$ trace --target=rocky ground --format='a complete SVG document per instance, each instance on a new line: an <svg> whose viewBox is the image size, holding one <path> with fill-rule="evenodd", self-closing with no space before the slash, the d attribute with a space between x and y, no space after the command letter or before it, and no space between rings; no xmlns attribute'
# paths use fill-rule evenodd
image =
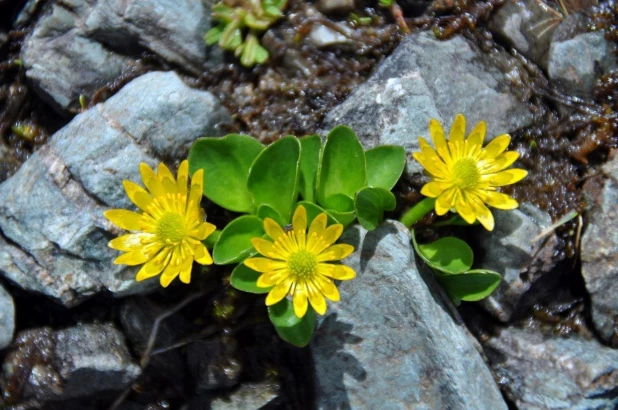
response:
<svg viewBox="0 0 618 410"><path fill-rule="evenodd" d="M290 1L285 16L262 40L272 56L269 64L245 70L232 57L202 42L210 26L211 1L0 0L0 393L0 407L11 409L409 409L615 409L618 405L618 212L618 156L615 149L618 138L618 4L614 1L487 0L483 1L400 1L403 19L372 2L338 0ZM523 203L515 212L494 211L497 228L490 234L476 227L464 233L475 247L476 265L502 272L504 280L491 298L455 308L411 250L409 233L400 223L390 220L371 233L353 225L342 238L357 250L346 262L358 272L358 278L341 284L342 302L332 306L319 323L311 346L299 350L279 340L266 316L262 298L235 292L228 284L229 269L212 267L195 272L193 283L160 290L157 282L134 283L135 269L111 264L115 253L105 245L120 232L101 216L107 208L130 207L122 189L122 179L138 181L138 163L178 165L196 138L243 131L267 143L285 134L323 133L339 123L353 127L366 147L395 143L415 152L431 117L448 125L459 111L472 123L487 121L489 138L508 131L530 177L509 192ZM398 207L391 217L419 200L423 176L411 157L397 187ZM205 200L210 222L223 224L231 215ZM547 228L573 210L579 216L555 229ZM371 19L367 25L350 22L350 12ZM439 233L420 224L419 233L427 239Z"/></svg>

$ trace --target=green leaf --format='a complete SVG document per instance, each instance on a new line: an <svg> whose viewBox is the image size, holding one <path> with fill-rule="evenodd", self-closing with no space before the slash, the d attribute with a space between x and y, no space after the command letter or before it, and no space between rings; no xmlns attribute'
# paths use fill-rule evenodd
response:
<svg viewBox="0 0 618 410"><path fill-rule="evenodd" d="M316 198L316 183L321 145L321 138L317 135L309 135L299 139L301 146L300 175L299 176L299 190L302 197L305 201L315 202Z"/></svg>
<svg viewBox="0 0 618 410"><path fill-rule="evenodd" d="M365 153L359 141L351 128L344 126L338 126L329 133L322 151L319 170L317 195L319 204L326 207L324 200L334 195L342 194L352 198L358 190L366 185Z"/></svg>
<svg viewBox="0 0 618 410"><path fill-rule="evenodd" d="M412 231L413 244L416 251L423 260L431 267L447 274L460 274L467 271L471 268L473 261L473 251L466 242L454 237L446 237L429 244L421 245L417 244L414 231Z"/></svg>
<svg viewBox="0 0 618 410"><path fill-rule="evenodd" d="M212 9L212 13L211 14L213 19L227 23L233 22L236 18L234 9L223 4L223 3L219 3L214 5Z"/></svg>
<svg viewBox="0 0 618 410"><path fill-rule="evenodd" d="M384 211L391 211L395 209L396 205L396 201L395 197L389 190L382 188L367 187L359 190L355 198L355 202L356 216L360 224L367 230L374 230L383 220Z"/></svg>
<svg viewBox="0 0 618 410"><path fill-rule="evenodd" d="M354 211L354 200L350 197L344 194L336 194L326 198L323 202L324 207L330 209L335 210L339 212L350 212Z"/></svg>
<svg viewBox="0 0 618 410"><path fill-rule="evenodd" d="M308 226L310 225L313 220L321 213L327 213L327 223L330 225L339 223L331 214L319 206L313 203L305 201L301 201L296 205L300 205L304 206L307 212L307 216Z"/></svg>
<svg viewBox="0 0 618 410"><path fill-rule="evenodd" d="M251 165L256 157L264 148L262 144L250 136L231 134L221 138L206 138L198 139L193 145L189 153L189 162L191 175L199 169L204 169L204 195L218 205L229 210L236 212L251 213L255 212L251 196L247 186L247 179Z"/></svg>
<svg viewBox="0 0 618 410"><path fill-rule="evenodd" d="M242 44L242 33L235 22L232 22L227 25L222 32L219 41L219 45L222 49L226 50L233 51Z"/></svg>
<svg viewBox="0 0 618 410"><path fill-rule="evenodd" d="M258 155L250 169L247 184L253 198L254 204L259 205L265 204L271 207L280 214L284 221L290 221L292 209L298 195L298 180L300 157L300 144L297 138L290 136L286 136L271 144Z"/></svg>
<svg viewBox="0 0 618 410"><path fill-rule="evenodd" d="M215 263L221 265L241 262L249 256L255 253L254 249L251 242L251 238L262 237L265 233L262 222L258 217L250 215L245 215L232 220L223 230L213 249L213 259Z"/></svg>
<svg viewBox="0 0 618 410"><path fill-rule="evenodd" d="M257 64L263 64L267 61L269 57L269 53L266 48L265 48L259 44L256 46L255 53L255 60Z"/></svg>
<svg viewBox="0 0 618 410"><path fill-rule="evenodd" d="M367 185L373 187L379 187L390 191L395 185L403 172L406 162L406 156L405 149L400 146L389 146L385 145L376 147L365 152L366 158L367 180Z"/></svg>
<svg viewBox="0 0 618 410"><path fill-rule="evenodd" d="M237 289L248 293L261 294L267 293L273 288L262 288L257 286L257 280L262 273L253 270L242 263L239 263L233 271L230 278L230 284Z"/></svg>
<svg viewBox="0 0 618 410"><path fill-rule="evenodd" d="M309 307L306 314L303 318L299 318L295 315L292 302L285 297L283 300L272 306L268 307L269 317L275 328L279 336L284 340L298 347L303 347L309 344L315 327L315 314L312 308Z"/></svg>
<svg viewBox="0 0 618 410"><path fill-rule="evenodd" d="M440 283L451 298L455 300L459 299L465 301L478 301L487 297L496 289L502 279L500 274L496 272L488 270L479 269L477 270L471 270L461 274L453 275L441 275L437 276Z"/></svg>
<svg viewBox="0 0 618 410"><path fill-rule="evenodd" d="M225 25L219 25L210 29L205 35L204 40L207 45L212 45L218 42L224 29Z"/></svg>
<svg viewBox="0 0 618 410"><path fill-rule="evenodd" d="M265 204L258 207L257 215L262 221L266 218L270 218L276 221L279 225L283 226L287 224L287 221L283 220L280 214L271 207Z"/></svg>
<svg viewBox="0 0 618 410"><path fill-rule="evenodd" d="M337 223L339 223L346 227L352 223L356 218L356 214L354 211L348 212L342 212L330 209L327 209L326 212L334 218L336 219Z"/></svg>

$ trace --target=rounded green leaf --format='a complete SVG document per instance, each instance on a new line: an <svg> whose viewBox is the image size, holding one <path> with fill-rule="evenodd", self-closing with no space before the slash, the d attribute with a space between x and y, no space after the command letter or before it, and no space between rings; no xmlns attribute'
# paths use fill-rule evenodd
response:
<svg viewBox="0 0 618 410"><path fill-rule="evenodd" d="M279 213L269 206L264 204L259 207L257 212L257 216L263 221L266 217L274 220L280 225L286 225L288 222L283 220Z"/></svg>
<svg viewBox="0 0 618 410"><path fill-rule="evenodd" d="M313 220L317 216L322 213L326 213L327 219L329 225L339 223L331 214L323 209L317 205L313 203L305 201L300 201L297 205L301 205L305 207L307 213L307 217L308 225L310 225Z"/></svg>
<svg viewBox="0 0 618 410"><path fill-rule="evenodd" d="M247 179L251 165L257 156L264 148L262 144L250 136L231 134L221 138L201 138L194 143L189 153L189 166L191 175L199 169L204 169L204 195L218 205L229 210L236 212L251 213L255 212L251 196L247 186Z"/></svg>
<svg viewBox="0 0 618 410"><path fill-rule="evenodd" d="M477 270L471 270L461 274L453 275L441 275L437 278L450 297L455 300L471 301L478 301L487 297L496 289L502 279L500 274L496 272L488 270L479 269Z"/></svg>
<svg viewBox="0 0 618 410"><path fill-rule="evenodd" d="M354 211L348 212L340 212L335 210L329 209L325 211L334 218L336 219L337 223L339 223L346 227L352 223L356 218L356 214Z"/></svg>
<svg viewBox="0 0 618 410"><path fill-rule="evenodd" d="M344 194L336 194L326 198L323 202L323 206L326 208L338 211L339 212L350 212L354 211L354 200L350 197Z"/></svg>
<svg viewBox="0 0 618 410"><path fill-rule="evenodd" d="M395 209L396 205L396 197L388 190L383 188L367 187L362 189L356 194L355 201L356 216L360 224L367 230L374 230L383 220L384 211L391 211Z"/></svg>
<svg viewBox="0 0 618 410"><path fill-rule="evenodd" d="M317 135L310 135L299 139L301 146L300 175L299 173L299 190L300 194L305 201L315 202L316 198L316 185L319 160L321 145L321 138Z"/></svg>
<svg viewBox="0 0 618 410"><path fill-rule="evenodd" d="M206 44L208 45L212 45L218 42L225 26L223 25L217 25L209 30L205 35L204 39Z"/></svg>
<svg viewBox="0 0 618 410"><path fill-rule="evenodd" d="M257 286L257 280L262 273L253 270L242 263L240 263L233 271L230 278L230 284L237 289L248 293L261 294L267 293L273 288L262 288Z"/></svg>
<svg viewBox="0 0 618 410"><path fill-rule="evenodd" d="M379 187L390 191L395 185L399 179L404 169L406 162L406 156L405 149L400 146L390 146L384 145L365 151L366 159L367 185L373 187Z"/></svg>
<svg viewBox="0 0 618 410"><path fill-rule="evenodd" d="M251 241L252 238L261 237L265 234L263 227L263 223L258 217L250 215L246 215L237 218L230 222L222 231L213 249L213 259L215 263L221 265L241 262L249 256L256 252L253 247Z"/></svg>
<svg viewBox="0 0 618 410"><path fill-rule="evenodd" d="M448 237L442 238L432 243L421 245L417 244L413 230L412 233L413 244L416 251L423 260L431 267L447 274L460 274L467 271L471 268L473 261L473 251L467 243L455 237Z"/></svg>
<svg viewBox="0 0 618 410"><path fill-rule="evenodd" d="M299 318L295 315L292 302L285 297L283 300L272 306L268 307L269 317L275 328L279 336L284 340L298 347L303 347L308 345L311 339L315 326L315 313L311 307L308 308L307 312L303 318Z"/></svg>
<svg viewBox="0 0 618 410"><path fill-rule="evenodd" d="M329 133L322 151L319 170L317 195L319 204L327 208L324 201L328 198L340 194L353 198L357 191L366 185L366 172L365 153L363 148L352 129L346 126L338 126Z"/></svg>
<svg viewBox="0 0 618 410"><path fill-rule="evenodd" d="M292 208L298 196L298 178L300 158L300 144L297 138L290 136L286 136L271 144L258 155L251 167L247 184L256 205L268 205L280 214L284 221L290 221Z"/></svg>

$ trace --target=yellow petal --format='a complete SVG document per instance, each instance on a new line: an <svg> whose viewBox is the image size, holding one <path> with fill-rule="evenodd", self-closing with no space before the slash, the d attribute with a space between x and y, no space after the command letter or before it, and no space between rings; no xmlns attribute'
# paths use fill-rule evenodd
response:
<svg viewBox="0 0 618 410"><path fill-rule="evenodd" d="M180 270L179 277L182 283L189 284L191 279L191 274L193 263L193 262L192 258L187 258L183 264Z"/></svg>
<svg viewBox="0 0 618 410"><path fill-rule="evenodd" d="M308 284L308 293L309 301L316 313L321 314L319 315L324 315L327 309L327 307L325 299L321 292L314 286ZM298 316L301 317L303 316Z"/></svg>
<svg viewBox="0 0 618 410"><path fill-rule="evenodd" d="M317 256L317 262L337 261L343 259L347 257L354 252L354 248L352 245L344 244L338 244L329 247Z"/></svg>
<svg viewBox="0 0 618 410"><path fill-rule="evenodd" d="M148 164L144 163L140 163L139 167L141 176L144 183L147 189L152 193L154 193L153 192L148 183L149 180L154 179L159 179L154 171Z"/></svg>
<svg viewBox="0 0 618 410"><path fill-rule="evenodd" d="M437 152L444 160L447 164L452 161L450 152L447 145L443 128L439 121L432 119L430 121L429 129L432 140Z"/></svg>
<svg viewBox="0 0 618 410"><path fill-rule="evenodd" d="M486 133L486 125L484 121L480 121L473 129L466 141L465 145L466 147L466 152L469 157L476 158L481 151L484 140Z"/></svg>
<svg viewBox="0 0 618 410"><path fill-rule="evenodd" d="M177 192L184 196L188 195L187 194L188 174L189 163L188 165L188 160L183 160L178 168L177 175Z"/></svg>
<svg viewBox="0 0 618 410"><path fill-rule="evenodd" d="M168 264L171 253L164 249L152 259L143 265L136 275L136 281L141 281L155 276L161 273Z"/></svg>
<svg viewBox="0 0 618 410"><path fill-rule="evenodd" d="M265 218L264 221L264 228L269 237L274 241L275 241L285 234L284 230L283 230L279 224L272 219L270 218Z"/></svg>
<svg viewBox="0 0 618 410"><path fill-rule="evenodd" d="M162 248L163 248L163 244L157 241L149 244L145 245L138 249L124 254L120 256L114 260L114 264L125 264L131 266L138 265L144 263L149 260Z"/></svg>
<svg viewBox="0 0 618 410"><path fill-rule="evenodd" d="M167 191L162 182L157 176L151 178L145 179L144 182L148 190L152 195L152 196L156 197L164 195L170 191Z"/></svg>
<svg viewBox="0 0 618 410"><path fill-rule="evenodd" d="M520 181L527 176L528 172L522 169L515 168L492 174L487 176L491 185L496 187L508 185L513 184Z"/></svg>
<svg viewBox="0 0 618 410"><path fill-rule="evenodd" d="M290 287L292 283L290 280L286 280L273 288L268 294L265 302L266 306L272 306L280 301L288 294Z"/></svg>
<svg viewBox="0 0 618 410"><path fill-rule="evenodd" d="M456 201L455 206L457 212L467 223L472 224L476 221L476 216L472 208L469 203L465 200L465 196L463 196Z"/></svg>
<svg viewBox="0 0 618 410"><path fill-rule="evenodd" d="M465 136L466 130L466 122L465 117L461 114L457 114L454 120L450 130L449 137L449 141L453 143L459 144L463 144Z"/></svg>
<svg viewBox="0 0 618 410"><path fill-rule="evenodd" d="M493 231L495 222L494 221L493 215L490 211L479 198L472 194L473 195L468 195L472 209L477 219L488 231Z"/></svg>
<svg viewBox="0 0 618 410"><path fill-rule="evenodd" d="M181 267L172 263L169 263L166 268L163 272L160 277L160 282L161 286L165 288L168 287L171 282L179 275ZM172 258L173 259L177 258L175 254Z"/></svg>
<svg viewBox="0 0 618 410"><path fill-rule="evenodd" d="M440 216L446 214L450 209L454 207L455 202L455 198L457 191L458 187L453 187L443 192L440 196L438 196L436 200L435 207L436 213Z"/></svg>
<svg viewBox="0 0 618 410"><path fill-rule="evenodd" d="M259 276L256 283L258 287L264 288L268 288L274 286L279 283L285 281L288 277L290 273L288 269L281 269L276 271L270 272L265 273Z"/></svg>
<svg viewBox="0 0 618 410"><path fill-rule="evenodd" d="M251 242L253 246L260 254L264 256L272 259L283 260L287 260L289 256L289 252L282 249L278 248L271 242L261 238L252 238Z"/></svg>
<svg viewBox="0 0 618 410"><path fill-rule="evenodd" d="M161 180L161 183L165 194L169 193L176 194L177 192L177 185L176 181L167 177L166 177Z"/></svg>
<svg viewBox="0 0 618 410"><path fill-rule="evenodd" d="M193 204L198 208L202 198L203 192L204 176L203 169L198 169L193 175L191 179L191 184L188 202Z"/></svg>
<svg viewBox="0 0 618 410"><path fill-rule="evenodd" d="M151 195L145 190L137 184L133 182L128 180L124 180L123 185L128 196L131 201L138 207L145 212L153 199Z"/></svg>
<svg viewBox="0 0 618 410"><path fill-rule="evenodd" d="M437 156L433 157L428 157L418 153L413 153L413 156L426 171L434 177L445 178L448 176L448 172L444 163Z"/></svg>
<svg viewBox="0 0 618 410"><path fill-rule="evenodd" d="M421 194L430 198L436 198L444 192L444 190L439 183L435 182L432 181L424 185L421 190Z"/></svg>
<svg viewBox="0 0 618 410"><path fill-rule="evenodd" d="M156 240L157 236L153 234L147 233L138 233L134 234L129 234L118 237L110 241L108 245L110 248L122 251L133 251L143 247L143 246Z"/></svg>
<svg viewBox="0 0 618 410"><path fill-rule="evenodd" d="M336 302L340 300L340 294L337 288L333 282L319 275L314 278L314 282L317 287L324 296L330 300Z"/></svg>
<svg viewBox="0 0 618 410"><path fill-rule="evenodd" d="M307 295L306 291L299 286L299 290L293 295L293 304L295 315L300 318L304 317L307 311L308 307L307 299Z"/></svg>
<svg viewBox="0 0 618 410"><path fill-rule="evenodd" d="M201 243L200 243L193 246L193 250L194 256L196 262L202 265L209 265L213 264L213 260L207 248Z"/></svg>
<svg viewBox="0 0 618 410"><path fill-rule="evenodd" d="M280 261L275 261L271 259L257 257L259 258L250 258L244 261L244 264L248 267L258 272L264 273L273 271L285 268L288 263Z"/></svg>
<svg viewBox="0 0 618 410"><path fill-rule="evenodd" d="M493 191L484 191L480 196L483 201L487 204L495 208L500 209L507 210L516 209L519 205L517 201L508 195L501 193Z"/></svg>
<svg viewBox="0 0 618 410"><path fill-rule="evenodd" d="M493 139L482 151L480 155L480 159L493 159L504 152L510 143L511 139L510 135L504 134Z"/></svg>
<svg viewBox="0 0 618 410"><path fill-rule="evenodd" d="M167 178L173 181L175 181L173 174L171 172L167 166L163 163L159 163L157 173L157 175L161 181L165 178Z"/></svg>
<svg viewBox="0 0 618 410"><path fill-rule="evenodd" d="M190 236L200 241L204 240L211 234L216 230L216 226L207 222L203 222L195 228L189 232Z"/></svg>
<svg viewBox="0 0 618 410"><path fill-rule="evenodd" d="M318 273L325 276L338 280L348 280L352 279L356 277L356 272L351 268L345 265L322 263L318 263Z"/></svg>
<svg viewBox="0 0 618 410"><path fill-rule="evenodd" d="M140 230L140 221L142 218L142 214L122 209L112 209L104 212L104 216L112 223L120 228L128 230L136 231Z"/></svg>
<svg viewBox="0 0 618 410"><path fill-rule="evenodd" d="M324 232L323 239L326 245L329 246L338 240L341 235L343 232L343 225L341 224L334 224L328 227L327 227L325 231Z"/></svg>
<svg viewBox="0 0 618 410"><path fill-rule="evenodd" d="M297 232L301 231L306 233L307 225L307 212L303 205L299 205L296 209L292 219L293 230Z"/></svg>

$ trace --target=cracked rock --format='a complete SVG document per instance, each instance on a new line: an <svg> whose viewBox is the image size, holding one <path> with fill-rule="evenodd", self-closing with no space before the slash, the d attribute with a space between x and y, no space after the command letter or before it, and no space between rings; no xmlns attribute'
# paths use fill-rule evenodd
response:
<svg viewBox="0 0 618 410"><path fill-rule="evenodd" d="M561 273L553 271L555 267L554 252L558 245L558 240L554 233L532 242L534 238L551 225L551 216L529 204L522 204L519 209L507 211L494 209L495 229L491 232L485 232L480 237L480 254L483 255L478 264L484 268L496 271L502 275L503 280L491 296L480 302L490 313L502 322L509 322L514 314L524 312L549 293L554 292L555 287L562 279Z"/></svg>
<svg viewBox="0 0 618 410"><path fill-rule="evenodd" d="M141 183L138 170L140 161L155 166L162 158L169 165L186 157L189 147L196 138L206 135L222 135L216 125L231 120L226 111L211 93L190 89L173 73L153 72L135 79L110 99L77 116L65 127L52 136L50 142L31 156L13 176L0 185L0 274L27 290L45 294L68 306L73 306L98 292L109 291L118 296L143 292L150 284L134 282L136 268L111 263L119 253L107 247L108 241L122 232L103 217L103 212L110 208L134 208L122 188L122 181L126 179Z"/></svg>
<svg viewBox="0 0 618 410"><path fill-rule="evenodd" d="M618 212L616 206L618 202L618 156L614 151L614 156L603 168L604 175L590 180L583 188L591 207L588 213L589 217L588 225L582 237L581 248L582 272L590 298L592 310L592 320L596 329L604 340L618 347L618 270L618 231L616 227L618 223Z"/></svg>
<svg viewBox="0 0 618 410"><path fill-rule="evenodd" d="M127 1L115 0L59 0L52 5L50 11L38 21L32 33L25 41L21 55L27 76L39 94L59 111L79 109L79 98L82 94L88 99L100 88L134 67L136 63L131 55L138 56L145 50L156 54L185 71L198 75L202 72L203 66L220 60L222 54L218 48L204 46L203 37L210 27L210 1L180 0L176 1L162 0Z"/></svg>
<svg viewBox="0 0 618 410"><path fill-rule="evenodd" d="M385 59L368 81L359 86L344 102L330 111L324 122L324 130L328 131L337 125L346 124L353 128L366 148L386 144L403 145L409 153L419 150L418 136L428 136L428 125L431 118L439 119L448 130L456 114L461 113L467 117L469 130L478 122L482 120L487 122L487 141L500 134L512 132L532 124L533 116L526 103L526 88L522 80L525 70L504 51L488 55L460 35L445 41L439 41L431 33L423 32L405 37L392 55ZM407 175L421 172L421 167L408 155Z"/></svg>
<svg viewBox="0 0 618 410"><path fill-rule="evenodd" d="M0 382L5 400L9 403L15 403L23 400L36 399L41 401L58 400L88 396L98 392L123 389L140 375L141 369L133 362L125 344L124 337L113 325L109 324L98 324L80 325L55 332L48 328L30 329L19 334L3 362Z"/></svg>
<svg viewBox="0 0 618 410"><path fill-rule="evenodd" d="M342 282L339 287L343 303L331 304L327 313L318 323L311 346L316 374L318 408L323 409L456 409L499 410L507 407L489 370L463 325L455 322L449 314L449 308L443 303L437 286L431 275L423 275L417 270L409 230L398 222L388 221L369 233L357 225L348 228L341 239L357 249L345 262L357 272L355 280Z"/></svg>
<svg viewBox="0 0 618 410"><path fill-rule="evenodd" d="M12 341L15 328L15 305L12 297L0 283L0 350L8 346Z"/></svg>
<svg viewBox="0 0 618 410"><path fill-rule="evenodd" d="M596 340L588 340L576 335L565 338L553 335L547 336L529 329L504 328L497 337L490 338L484 345L486 353L507 397L515 403L517 409L542 409L553 410L572 409L577 410L600 409L615 409L618 404L618 351L601 345Z"/></svg>

